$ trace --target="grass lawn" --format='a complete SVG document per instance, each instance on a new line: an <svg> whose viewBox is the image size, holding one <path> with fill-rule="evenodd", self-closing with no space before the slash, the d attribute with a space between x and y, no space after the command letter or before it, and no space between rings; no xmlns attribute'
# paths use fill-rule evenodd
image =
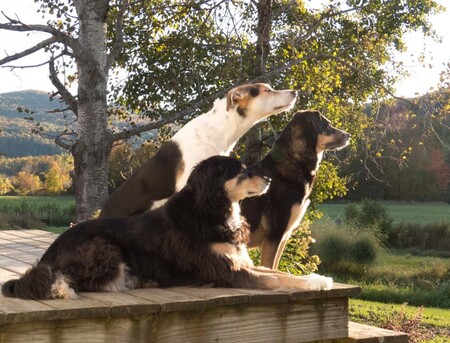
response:
<svg viewBox="0 0 450 343"><path fill-rule="evenodd" d="M71 195L63 196L0 196L0 229L41 229L51 231L56 233L60 233L69 226L70 222L74 222L75 197Z"/></svg>
<svg viewBox="0 0 450 343"><path fill-rule="evenodd" d="M400 304L404 302L408 302L412 305L419 306L423 305L450 309L450 259L437 257L425 256L413 256L408 253L401 251L391 251L388 250L380 252L373 264L356 269L357 273L350 268L348 272L344 270L333 276L336 281L358 285L362 287L362 292L359 298L365 300Z"/></svg>
<svg viewBox="0 0 450 343"><path fill-rule="evenodd" d="M354 299L350 299L349 307L350 315L350 319L353 321L378 326L382 326L396 316L396 313L402 312L402 306L399 304L390 304ZM421 322L425 328L433 332L436 337L426 339L424 342L442 343L450 341L450 310L428 307L424 307L422 315ZM405 317L410 320L417 314L420 308L407 305L404 309Z"/></svg>
<svg viewBox="0 0 450 343"><path fill-rule="evenodd" d="M72 195L64 195L60 196L0 196L0 206L19 206L25 203L29 205L38 205L53 204L57 205L61 207L67 207L75 204L75 197Z"/></svg>
<svg viewBox="0 0 450 343"><path fill-rule="evenodd" d="M386 206L388 212L394 220L394 223L405 222L426 223L442 221L450 221L450 204L440 203L405 203L383 202L383 205ZM343 220L344 218L345 209L349 203L325 203L319 205L319 209L324 212L324 217L328 217L334 220L339 219Z"/></svg>

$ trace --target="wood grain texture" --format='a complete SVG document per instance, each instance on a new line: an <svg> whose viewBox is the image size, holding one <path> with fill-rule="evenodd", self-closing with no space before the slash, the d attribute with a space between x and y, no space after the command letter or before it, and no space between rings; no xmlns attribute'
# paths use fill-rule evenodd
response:
<svg viewBox="0 0 450 343"><path fill-rule="evenodd" d="M19 323L0 327L0 342L22 342L31 341L36 343L45 342L164 342L185 343L220 342L241 343L250 342L308 342L325 339L329 339L347 336L346 300L330 300L318 308L314 301L297 303L227 306L211 308L203 311L188 311L166 312L158 315L152 314L127 318L57 320L42 322Z"/></svg>

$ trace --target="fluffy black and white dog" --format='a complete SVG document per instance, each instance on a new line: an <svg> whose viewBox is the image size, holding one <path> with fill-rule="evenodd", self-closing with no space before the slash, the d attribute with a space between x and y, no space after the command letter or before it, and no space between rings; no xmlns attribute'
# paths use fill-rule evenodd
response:
<svg viewBox="0 0 450 343"><path fill-rule="evenodd" d="M277 269L284 248L294 229L298 227L305 213L310 202L308 198L311 192L319 165L326 150L332 150L344 148L348 143L350 136L347 132L334 128L327 119L319 111L303 111L295 114L274 144L273 148L265 158L251 168L256 172L271 177L272 181L268 192L260 197L245 199L241 204L242 214L251 226L251 233L250 247L262 246L261 263L265 267Z"/></svg>
<svg viewBox="0 0 450 343"><path fill-rule="evenodd" d="M134 217L90 220L74 226L59 236L48 249L37 264L18 280L10 280L1 287L4 296L29 299L76 298L76 292L87 291L120 291L138 287L213 284L217 286L247 288L274 289L294 288L305 289L329 289L332 285L332 279L316 275L309 277L295 277L275 271L254 267L247 253L246 245L249 235L248 226L240 215L238 202L249 196L259 195L267 190L271 179L251 173L238 160L228 157L215 156L201 162L195 167L184 188L169 199L163 207Z"/></svg>

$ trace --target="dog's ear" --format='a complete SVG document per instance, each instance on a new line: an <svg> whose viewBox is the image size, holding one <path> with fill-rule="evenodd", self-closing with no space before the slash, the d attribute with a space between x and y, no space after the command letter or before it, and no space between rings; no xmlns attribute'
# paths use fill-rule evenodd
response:
<svg viewBox="0 0 450 343"><path fill-rule="evenodd" d="M227 97L227 102L226 111L228 112L230 109L235 107L236 103L237 102L242 101L247 96L246 92L241 89L242 88L237 87L228 92Z"/></svg>
<svg viewBox="0 0 450 343"><path fill-rule="evenodd" d="M324 125L320 112L316 111L314 111L310 113L309 117L313 126L315 130L318 134L322 133L323 129L323 123Z"/></svg>
<svg viewBox="0 0 450 343"><path fill-rule="evenodd" d="M225 181L225 174L220 166L215 165L209 161L206 160L198 164L193 170L187 182L195 194L196 203L200 205L201 207L212 206L216 203L215 199L224 197L223 185Z"/></svg>

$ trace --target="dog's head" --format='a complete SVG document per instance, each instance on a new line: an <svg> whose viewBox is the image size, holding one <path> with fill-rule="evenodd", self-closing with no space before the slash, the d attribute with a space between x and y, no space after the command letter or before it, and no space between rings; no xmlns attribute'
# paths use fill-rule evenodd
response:
<svg viewBox="0 0 450 343"><path fill-rule="evenodd" d="M215 206L219 204L233 203L248 197L262 194L267 190L270 183L270 179L262 176L255 175L236 159L231 157L217 156L213 156L199 163L193 170L186 184L194 191L196 200L199 205Z"/></svg>
<svg viewBox="0 0 450 343"><path fill-rule="evenodd" d="M344 131L336 128L331 125L329 120L318 111L303 111L295 114L291 121L281 135L279 139L280 143L290 148L292 155L301 158L308 149L310 151L315 149L315 153L319 154L326 150L335 150L344 148L349 142L351 135Z"/></svg>
<svg viewBox="0 0 450 343"><path fill-rule="evenodd" d="M252 117L256 120L260 120L270 115L276 114L292 108L294 106L297 94L295 90L273 90L268 84L258 83L256 84L248 84L237 87L229 91L227 95L227 112L234 110L242 117Z"/></svg>

